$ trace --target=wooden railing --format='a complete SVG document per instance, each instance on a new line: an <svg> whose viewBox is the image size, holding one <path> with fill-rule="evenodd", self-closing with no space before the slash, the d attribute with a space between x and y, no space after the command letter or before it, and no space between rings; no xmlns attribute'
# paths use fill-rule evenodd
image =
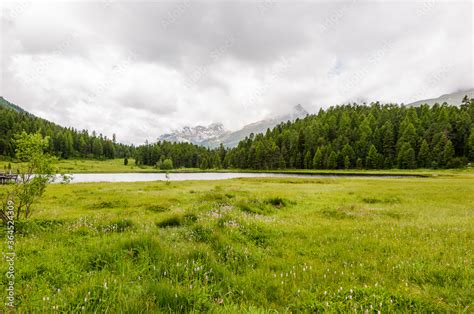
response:
<svg viewBox="0 0 474 314"><path fill-rule="evenodd" d="M18 175L16 174L4 174L0 173L0 184L4 184L13 183L17 181L18 179Z"/></svg>

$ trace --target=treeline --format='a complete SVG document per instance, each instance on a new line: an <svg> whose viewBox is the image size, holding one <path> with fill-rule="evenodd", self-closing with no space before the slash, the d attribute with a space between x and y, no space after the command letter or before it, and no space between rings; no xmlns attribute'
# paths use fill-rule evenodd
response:
<svg viewBox="0 0 474 314"><path fill-rule="evenodd" d="M155 166L158 168L168 160L172 162L173 168L199 168L203 169L216 168L224 168L222 162L225 158L226 150L222 145L217 149L212 150L204 147L195 145L188 143L173 143L165 141L160 141L156 143L141 145L136 148L135 155L135 162L139 165L148 165Z"/></svg>
<svg viewBox="0 0 474 314"><path fill-rule="evenodd" d="M0 155L12 158L15 156L15 145L14 136L24 131L28 133L34 133L39 132L44 136L50 136L48 152L58 157L66 159L71 158L90 158L103 159L122 158L134 154L134 147L116 143L115 136L111 139L99 134L98 136L94 131L90 135L87 130L80 131L70 128L65 128L43 119L34 116L24 111L20 111L15 109L16 108L1 97L0 102Z"/></svg>
<svg viewBox="0 0 474 314"><path fill-rule="evenodd" d="M368 169L411 168L445 168L460 167L474 160L474 101L465 97L460 107L444 105L412 107L374 103L369 106L356 104L333 107L302 119L281 124L264 134L252 135L239 143L237 147L226 152L223 162L224 167L248 169L284 169L288 168L305 169L339 169L364 168Z"/></svg>
<svg viewBox="0 0 474 314"><path fill-rule="evenodd" d="M24 131L31 133L39 132L44 136L50 136L49 152L61 158L91 158L104 159L134 157L137 165L150 165L163 168L199 168L204 169L219 168L262 169L342 169L363 168L367 169L414 168L446 168L461 167L474 160L474 101L465 97L461 106L450 106L446 104L430 106L407 107L390 104L352 105L337 106L292 122L282 123L264 134L251 135L240 142L236 148L226 149L221 145L218 149L211 149L187 143L158 142L151 144L147 143L137 147L116 143L115 138L110 139L104 136L59 126L55 124L4 104L5 100L0 97L0 155L12 157L15 155L14 136Z"/></svg>

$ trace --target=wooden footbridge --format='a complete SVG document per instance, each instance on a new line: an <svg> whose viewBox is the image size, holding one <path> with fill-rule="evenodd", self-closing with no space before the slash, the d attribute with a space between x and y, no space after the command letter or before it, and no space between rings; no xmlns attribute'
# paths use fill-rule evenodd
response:
<svg viewBox="0 0 474 314"><path fill-rule="evenodd" d="M6 174L0 173L0 184L4 184L13 183L17 182L18 178L18 175L16 174Z"/></svg>

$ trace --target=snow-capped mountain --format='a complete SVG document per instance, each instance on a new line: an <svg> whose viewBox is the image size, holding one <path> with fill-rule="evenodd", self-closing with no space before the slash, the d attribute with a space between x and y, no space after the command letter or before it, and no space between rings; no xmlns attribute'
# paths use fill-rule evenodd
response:
<svg viewBox="0 0 474 314"><path fill-rule="evenodd" d="M203 143L217 139L223 136L229 132L225 130L224 126L220 123L213 123L208 126L203 126L199 125L194 127L185 126L182 130L175 130L171 133L162 135L158 138L160 141L179 142L187 142L200 145L203 145Z"/></svg>
<svg viewBox="0 0 474 314"><path fill-rule="evenodd" d="M234 147L243 139L252 133L256 134L266 132L267 129L271 129L282 122L291 121L296 119L305 117L308 113L301 105L296 105L292 111L284 115L268 118L245 126L241 129L233 132L226 131L224 127L221 123L214 123L206 127L202 126L190 127L185 127L181 130L175 131L169 134L165 134L159 137L159 140L164 140L174 142L188 142L213 148L218 146L222 143L225 147Z"/></svg>

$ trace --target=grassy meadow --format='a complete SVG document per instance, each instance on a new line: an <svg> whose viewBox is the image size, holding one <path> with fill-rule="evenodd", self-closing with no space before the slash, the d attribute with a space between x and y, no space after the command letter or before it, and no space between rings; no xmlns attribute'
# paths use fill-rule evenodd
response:
<svg viewBox="0 0 474 314"><path fill-rule="evenodd" d="M474 176L470 174L425 178L384 179L380 178L295 179L283 178L237 179L220 181L117 183L50 185L30 221L18 223L16 237L15 287L17 309L27 312L184 312L268 312L272 310L298 312L320 311L339 312L472 312L474 296L473 248L474 244ZM5 274L8 265L1 263L0 271Z"/></svg>
<svg viewBox="0 0 474 314"><path fill-rule="evenodd" d="M335 170L321 169L306 169L266 170L238 169L207 169L203 170L198 168L184 168L172 170L168 172L266 172L297 173L330 174L336 173L341 174L377 174L381 175L385 174L396 175L420 175L424 176L445 175L474 174L474 167L464 167L466 168L452 169L383 169L377 170L355 169L339 169ZM54 165L59 173L143 173L166 172L151 166L142 165L137 166L134 159L130 158L128 164L124 166L124 159L118 159L99 160L95 159L67 159L57 160ZM5 167L10 164L14 173L20 163L13 161L0 160L0 172L3 172Z"/></svg>
<svg viewBox="0 0 474 314"><path fill-rule="evenodd" d="M148 166L136 166L134 159L129 159L129 163L125 167L123 159L96 160L94 159L63 159L55 162L54 167L61 173L118 173L141 172L156 172L155 168ZM3 172L3 170L9 163L14 171L17 168L18 162L0 161L0 172Z"/></svg>

